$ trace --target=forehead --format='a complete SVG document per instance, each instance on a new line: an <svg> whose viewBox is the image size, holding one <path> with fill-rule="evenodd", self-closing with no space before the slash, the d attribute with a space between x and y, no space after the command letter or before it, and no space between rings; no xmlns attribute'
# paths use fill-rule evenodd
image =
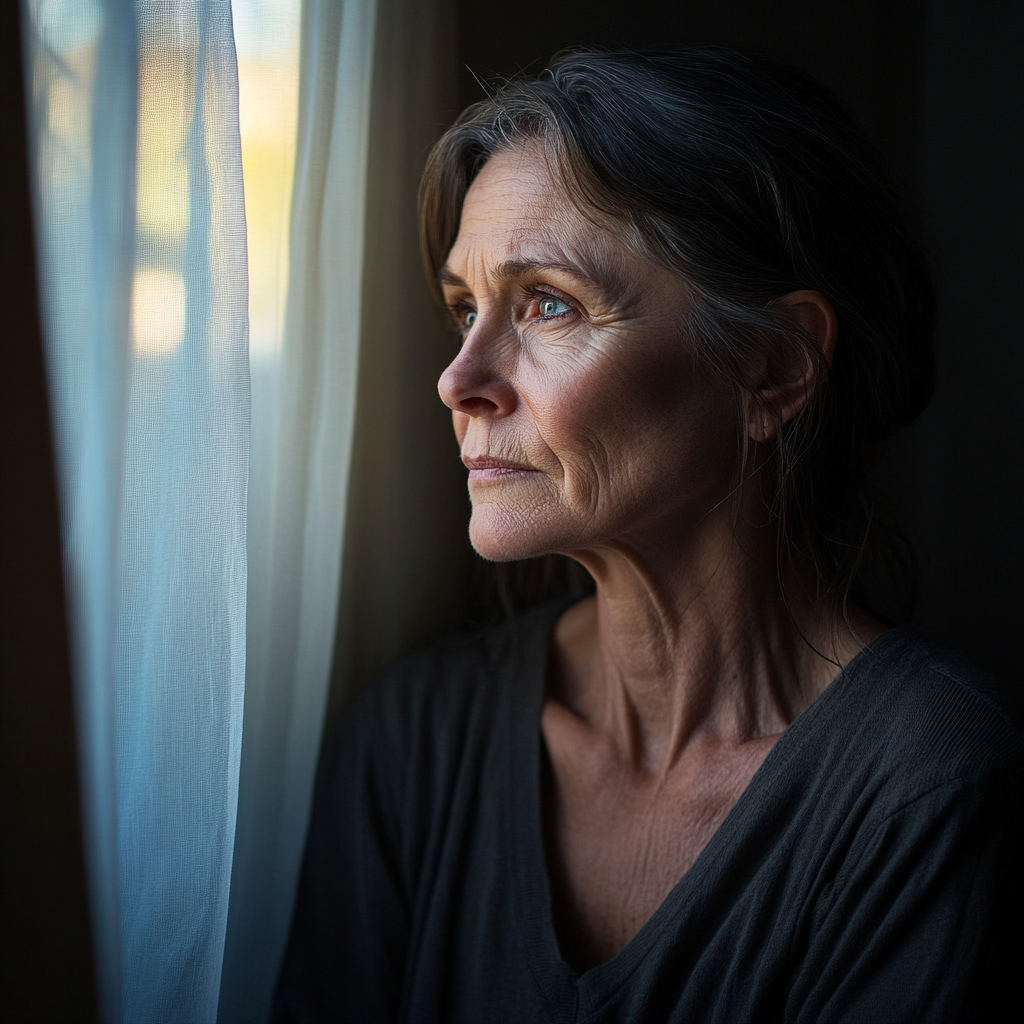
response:
<svg viewBox="0 0 1024 1024"><path fill-rule="evenodd" d="M500 152L489 159L473 182L463 203L459 232L448 259L448 267L454 269L468 260L485 255L500 259L541 258L556 261L560 257L601 257L603 249L614 248L613 237L621 233L621 226L595 212L584 213L573 200L544 150L538 143Z"/></svg>

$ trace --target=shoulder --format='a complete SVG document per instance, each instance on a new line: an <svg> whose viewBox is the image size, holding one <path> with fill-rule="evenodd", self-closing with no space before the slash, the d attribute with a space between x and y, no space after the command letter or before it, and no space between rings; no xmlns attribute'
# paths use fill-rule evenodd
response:
<svg viewBox="0 0 1024 1024"><path fill-rule="evenodd" d="M510 621L477 631L454 634L407 656L374 679L352 698L334 731L330 746L364 750L368 757L408 763L439 758L449 760L453 752L465 749L467 737L484 737L509 708L509 702L529 702L543 679L535 679L537 663L543 664L550 633L564 601L532 608Z"/></svg>
<svg viewBox="0 0 1024 1024"><path fill-rule="evenodd" d="M454 634L407 655L371 680L353 697L342 720L360 729L370 726L382 728L387 732L406 733L413 723L433 720L439 725L479 698L482 690L495 687L498 683L508 644L507 630L497 626L484 630Z"/></svg>
<svg viewBox="0 0 1024 1024"><path fill-rule="evenodd" d="M1024 847L1020 793L1024 748L1017 694L923 630L902 628L885 633L847 666L821 701L816 727L805 730L796 782L806 810L799 831L807 855L792 858L815 895L806 902L811 947L791 989L798 1020L998 1020L981 998L1011 985L1019 954L1021 898L1019 863Z"/></svg>
<svg viewBox="0 0 1024 1024"><path fill-rule="evenodd" d="M328 736L320 761L310 846L338 848L360 844L392 867L403 892L415 892L429 852L442 835L471 836L473 815L502 787L506 754L530 719L533 695L542 700L543 676L535 678L558 609L542 607L498 627L452 636L407 656L356 694Z"/></svg>
<svg viewBox="0 0 1024 1024"><path fill-rule="evenodd" d="M832 719L838 718L846 734L838 741L848 745L851 754L868 755L877 771L905 779L912 789L1019 774L1024 766L1024 720L1019 691L989 675L965 656L918 627L901 627L882 635L851 662L837 680Z"/></svg>

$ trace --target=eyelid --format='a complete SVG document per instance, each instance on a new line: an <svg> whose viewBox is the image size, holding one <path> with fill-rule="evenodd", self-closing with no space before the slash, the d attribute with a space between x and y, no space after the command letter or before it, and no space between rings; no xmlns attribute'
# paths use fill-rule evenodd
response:
<svg viewBox="0 0 1024 1024"><path fill-rule="evenodd" d="M526 293L532 297L538 298L547 297L554 298L576 308L579 304L577 299L558 288L547 284L528 285L525 289Z"/></svg>
<svg viewBox="0 0 1024 1024"><path fill-rule="evenodd" d="M546 299L553 299L568 307L568 312L581 313L580 303L560 290L547 285L527 287L526 292L535 303ZM553 320L568 314L564 312L546 317L536 317L542 320Z"/></svg>
<svg viewBox="0 0 1024 1024"><path fill-rule="evenodd" d="M582 311L579 301L558 288L545 283L536 285L523 285L523 291L533 305L545 299L552 299L569 308L564 311L546 316L531 313L526 320L554 321L573 314L579 315ZM471 293L463 293L444 303L452 319L454 328L464 339L473 325L466 325L465 318L471 312L479 315L479 311Z"/></svg>
<svg viewBox="0 0 1024 1024"><path fill-rule="evenodd" d="M468 329L464 323L464 319L470 312L474 313L478 313L476 306L472 302L468 301L468 297L463 297L450 302L446 302L446 306L457 330L465 334Z"/></svg>

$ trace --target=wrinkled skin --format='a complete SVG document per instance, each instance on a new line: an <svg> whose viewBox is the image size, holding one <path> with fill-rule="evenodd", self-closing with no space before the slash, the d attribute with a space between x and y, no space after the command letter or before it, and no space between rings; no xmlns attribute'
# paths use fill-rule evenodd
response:
<svg viewBox="0 0 1024 1024"><path fill-rule="evenodd" d="M483 557L504 560L562 551L582 562L596 579L597 595L568 609L555 632L542 730L551 767L545 822L556 925L565 958L581 969L611 958L629 941L698 856L782 732L881 627L863 615L836 636L831 619L808 601L783 602L756 472L739 491L734 486L741 434L759 446L770 440L770 409L784 421L797 414L816 384L811 367L793 366L784 386L758 385L758 366L750 367L756 400L741 411L729 389L696 371L685 333L686 282L644 254L623 225L575 206L538 145L528 145L492 156L467 193L458 235L440 277L446 301L462 335L461 349L438 383L470 474L471 541ZM800 290L777 300L831 358L837 332L835 313L821 294ZM817 654L803 638L836 655L830 661Z"/></svg>
<svg viewBox="0 0 1024 1024"><path fill-rule="evenodd" d="M466 201L459 235L447 263L446 299L464 331L462 351L440 380L440 393L453 412L453 422L464 460L500 459L523 465L524 471L471 471L472 543L483 556L500 560L581 548L624 536L650 522L672 516L688 532L728 491L736 455L735 403L727 391L698 378L681 335L687 288L677 275L629 250L618 225L589 222L552 181L541 158L525 165L521 154L503 154L488 163Z"/></svg>

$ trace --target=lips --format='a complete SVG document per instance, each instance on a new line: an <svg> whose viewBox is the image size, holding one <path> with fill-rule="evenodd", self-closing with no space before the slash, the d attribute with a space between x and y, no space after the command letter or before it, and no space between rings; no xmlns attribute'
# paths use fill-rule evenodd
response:
<svg viewBox="0 0 1024 1024"><path fill-rule="evenodd" d="M484 456L477 457L463 456L462 461L469 470L469 480L497 479L531 473L537 471L531 466L511 460Z"/></svg>

